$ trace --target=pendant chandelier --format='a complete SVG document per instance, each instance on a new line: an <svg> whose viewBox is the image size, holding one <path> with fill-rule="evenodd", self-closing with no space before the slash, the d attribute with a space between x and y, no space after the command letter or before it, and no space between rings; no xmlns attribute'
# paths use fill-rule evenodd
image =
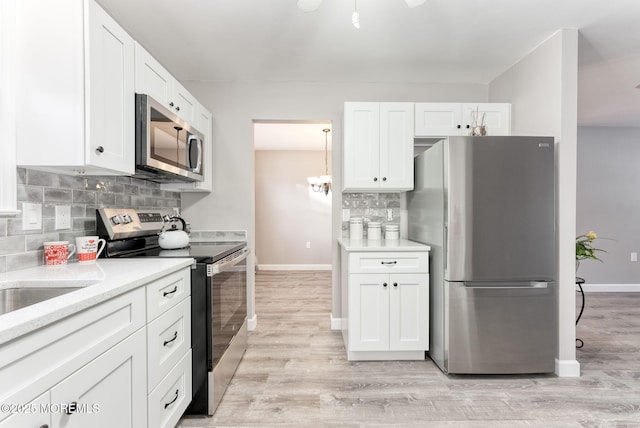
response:
<svg viewBox="0 0 640 428"><path fill-rule="evenodd" d="M307 179L311 188L315 192L323 192L327 196L331 188L331 184L332 180L328 172L328 133L331 131L327 127L322 130L325 134L325 175L309 177Z"/></svg>

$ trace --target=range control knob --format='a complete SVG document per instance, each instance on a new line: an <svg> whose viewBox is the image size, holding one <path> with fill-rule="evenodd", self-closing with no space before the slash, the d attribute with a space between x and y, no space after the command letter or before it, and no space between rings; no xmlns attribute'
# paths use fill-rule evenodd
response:
<svg viewBox="0 0 640 428"><path fill-rule="evenodd" d="M130 215L126 214L125 213L122 217L124 224L127 224L132 222L133 221Z"/></svg>
<svg viewBox="0 0 640 428"><path fill-rule="evenodd" d="M121 224L123 221L122 217L119 215L114 215L116 216L112 216L110 219L112 223L112 224L117 225Z"/></svg>

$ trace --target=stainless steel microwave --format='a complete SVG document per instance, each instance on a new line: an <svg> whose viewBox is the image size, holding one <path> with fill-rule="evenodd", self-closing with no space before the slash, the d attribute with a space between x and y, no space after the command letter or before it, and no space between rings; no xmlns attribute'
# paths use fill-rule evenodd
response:
<svg viewBox="0 0 640 428"><path fill-rule="evenodd" d="M158 182L174 182L178 181L193 182L204 180L203 170L209 165L203 165L204 153L204 138L203 134L165 107L159 102L148 95L136 93L136 172L134 176Z"/></svg>

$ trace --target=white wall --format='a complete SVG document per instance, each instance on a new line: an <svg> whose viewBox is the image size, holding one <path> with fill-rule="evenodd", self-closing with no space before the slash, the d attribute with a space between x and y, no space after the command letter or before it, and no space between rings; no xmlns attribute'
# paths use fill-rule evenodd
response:
<svg viewBox="0 0 640 428"><path fill-rule="evenodd" d="M482 101L487 100L487 86L475 84L426 84L326 83L262 83L182 82L213 115L214 191L210 194L189 194L182 197L183 214L191 223L194 229L247 229L249 248L255 248L254 183L254 147L252 131L252 120L330 120L332 124L332 159L335 189L340 189L342 125L343 103L347 101L405 101L409 102ZM338 264L338 253L337 240L341 232L341 194L335 191L332 200L332 254L334 267ZM254 282L253 259L249 259L248 310L251 326L256 323L253 288ZM339 272L333 271L333 284L332 313L340 318Z"/></svg>
<svg viewBox="0 0 640 428"><path fill-rule="evenodd" d="M556 373L561 376L579 376L580 372L575 349L575 242L576 218L577 83L578 30L560 30L489 84L489 100L493 102L512 102L512 131L514 135L550 135L556 138L557 192L556 196L557 214L558 324L558 348Z"/></svg>
<svg viewBox="0 0 640 428"><path fill-rule="evenodd" d="M331 265L332 261L331 218L331 195L312 191L307 180L308 176L325 175L325 151L261 150L255 152L255 186L256 226L255 253L260 269L290 269L294 270L321 269ZM329 161L329 172L332 167ZM310 248L305 247L308 241Z"/></svg>
<svg viewBox="0 0 640 428"><path fill-rule="evenodd" d="M640 291L640 262L631 262L630 252L640 252L640 186L640 127L578 127L577 169L577 235L593 230L602 238L595 241L596 247L607 251L598 254L603 262L587 260L581 262L578 275L586 280L585 289L603 291Z"/></svg>

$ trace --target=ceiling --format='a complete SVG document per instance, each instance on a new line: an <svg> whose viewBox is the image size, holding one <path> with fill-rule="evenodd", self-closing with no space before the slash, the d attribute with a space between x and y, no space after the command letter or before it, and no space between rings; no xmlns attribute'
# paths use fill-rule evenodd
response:
<svg viewBox="0 0 640 428"><path fill-rule="evenodd" d="M331 151L332 147L332 140L331 123L322 121L254 121L254 146L255 150L308 150L325 151L325 133L322 129L330 129L326 136L326 142L327 150Z"/></svg>
<svg viewBox="0 0 640 428"><path fill-rule="evenodd" d="M356 0L362 29L357 30L350 24L355 1L343 0L324 0L316 11L306 13L296 8L296 0L97 0L180 81L338 82L429 83L488 83L561 28L579 28L579 124L595 126L640 126L640 49L640 0L429 0L417 8L408 8L403 0Z"/></svg>

